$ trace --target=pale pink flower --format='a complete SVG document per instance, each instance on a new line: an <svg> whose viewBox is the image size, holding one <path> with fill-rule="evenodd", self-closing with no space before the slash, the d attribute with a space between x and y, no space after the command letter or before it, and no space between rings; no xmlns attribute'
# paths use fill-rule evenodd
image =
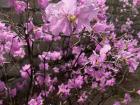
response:
<svg viewBox="0 0 140 105"><path fill-rule="evenodd" d="M91 30L90 24L91 20L95 17L97 16L98 11L96 7L93 3L85 3L82 5L78 5L78 4L77 0L63 0L55 4L50 4L46 9L46 18L50 23L50 31L55 35L60 35L58 34L62 32L66 35L70 35L74 27L75 27L78 32L79 32L85 28L89 30L90 28Z"/></svg>

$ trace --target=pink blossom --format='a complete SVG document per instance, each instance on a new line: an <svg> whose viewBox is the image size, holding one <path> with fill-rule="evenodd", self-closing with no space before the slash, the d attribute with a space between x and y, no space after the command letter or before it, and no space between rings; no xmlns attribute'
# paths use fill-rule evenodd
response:
<svg viewBox="0 0 140 105"><path fill-rule="evenodd" d="M126 93L124 98L123 103L127 105L132 101L130 94Z"/></svg>
<svg viewBox="0 0 140 105"><path fill-rule="evenodd" d="M28 65L24 65L20 71L21 76L26 79L29 77L30 77L31 73L31 71L30 64L26 64Z"/></svg>
<svg viewBox="0 0 140 105"><path fill-rule="evenodd" d="M66 96L70 94L70 90L68 86L69 85L67 85L62 84L58 86L59 88L58 94L62 94L66 95Z"/></svg>
<svg viewBox="0 0 140 105"><path fill-rule="evenodd" d="M87 99L88 97L86 93L84 91L83 94L81 94L77 102L82 103L84 103Z"/></svg>
<svg viewBox="0 0 140 105"><path fill-rule="evenodd" d="M9 93L11 97L15 97L17 93L17 89L15 88L12 89L11 88Z"/></svg>
<svg viewBox="0 0 140 105"><path fill-rule="evenodd" d="M113 78L111 79L106 81L106 85L110 86L114 86L115 82L115 79Z"/></svg>
<svg viewBox="0 0 140 105"><path fill-rule="evenodd" d="M137 94L140 95L140 90L137 90Z"/></svg>
<svg viewBox="0 0 140 105"><path fill-rule="evenodd" d="M47 60L51 60L55 61L56 60L60 60L62 56L61 57L61 52L55 51L53 52L43 52L43 54L38 56L40 57L39 58L43 61L45 60L43 59Z"/></svg>
<svg viewBox="0 0 140 105"><path fill-rule="evenodd" d="M53 40L53 36L48 34L44 34L46 35L42 38L46 41L49 42Z"/></svg>
<svg viewBox="0 0 140 105"><path fill-rule="evenodd" d="M28 103L28 105L43 105L43 99L40 94L38 97L31 99Z"/></svg>
<svg viewBox="0 0 140 105"><path fill-rule="evenodd" d="M140 0L133 0L133 5L135 6L139 6L140 4Z"/></svg>
<svg viewBox="0 0 140 105"><path fill-rule="evenodd" d="M63 0L61 1L56 4L52 4L48 5L48 7L46 9L46 15L48 19L49 22L50 20L50 31L53 32L54 35L59 35L60 32L62 32L67 35L70 35L74 27L76 26L76 30L79 32L85 28L89 30L90 28L91 30L90 25L90 21L96 16L98 11L97 12L97 8L93 5L95 4L84 3L83 5L78 6L78 4L77 0ZM94 12L94 14L91 13Z"/></svg>
<svg viewBox="0 0 140 105"><path fill-rule="evenodd" d="M84 82L84 80L83 76L78 76L77 78L70 80L69 79L68 85L69 87L74 88L81 88Z"/></svg>
<svg viewBox="0 0 140 105"><path fill-rule="evenodd" d="M137 68L139 64L138 60L137 62L136 59L131 59L133 58L127 60L129 67L129 71L131 72L135 72L135 71Z"/></svg>
<svg viewBox="0 0 140 105"><path fill-rule="evenodd" d="M22 1L15 1L14 5L15 11L16 9L17 14L19 14L23 12L24 12L27 7L26 3Z"/></svg>
<svg viewBox="0 0 140 105"><path fill-rule="evenodd" d="M109 44L105 44L103 47L103 48L100 49L100 55L105 54L111 50L111 46Z"/></svg>
<svg viewBox="0 0 140 105"><path fill-rule="evenodd" d="M117 101L112 105L120 105L122 104L118 101Z"/></svg>
<svg viewBox="0 0 140 105"><path fill-rule="evenodd" d="M37 0L38 2L39 7L45 9L48 5L48 0Z"/></svg>
<svg viewBox="0 0 140 105"><path fill-rule="evenodd" d="M4 91L4 90L6 87L4 82L0 80L0 92Z"/></svg>
<svg viewBox="0 0 140 105"><path fill-rule="evenodd" d="M41 63L39 66L41 70L45 70L43 69L48 70L49 66L48 63L43 64L45 63Z"/></svg>
<svg viewBox="0 0 140 105"><path fill-rule="evenodd" d="M96 23L93 27L93 31L95 31L97 33L104 33L108 27L106 24L102 23Z"/></svg>

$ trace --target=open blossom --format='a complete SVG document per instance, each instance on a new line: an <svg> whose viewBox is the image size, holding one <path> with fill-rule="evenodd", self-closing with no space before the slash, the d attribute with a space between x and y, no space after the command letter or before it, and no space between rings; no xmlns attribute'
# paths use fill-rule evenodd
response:
<svg viewBox="0 0 140 105"><path fill-rule="evenodd" d="M74 26L78 32L79 32L85 28L89 30L91 27L90 28L90 23L93 18L97 16L98 11L95 5L96 4L90 3L85 3L82 5L78 5L78 4L77 0L62 0L56 4L49 4L47 8L46 9L46 17L48 22L49 20L50 24L50 31L55 35L59 35L61 32L67 35L69 35L72 33Z"/></svg>

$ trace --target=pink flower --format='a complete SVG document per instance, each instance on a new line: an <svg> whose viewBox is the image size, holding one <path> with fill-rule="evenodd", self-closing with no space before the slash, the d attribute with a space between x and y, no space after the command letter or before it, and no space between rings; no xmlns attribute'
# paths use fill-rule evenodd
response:
<svg viewBox="0 0 140 105"><path fill-rule="evenodd" d="M26 79L30 77L31 73L31 71L30 64L26 64L28 65L24 65L20 71L21 76Z"/></svg>
<svg viewBox="0 0 140 105"><path fill-rule="evenodd" d="M133 0L133 5L136 6L140 6L140 0Z"/></svg>
<svg viewBox="0 0 140 105"><path fill-rule="evenodd" d="M3 105L3 100L0 100L0 105Z"/></svg>
<svg viewBox="0 0 140 105"><path fill-rule="evenodd" d="M46 41L49 42L53 40L53 39L52 35L46 34L45 35L43 38L45 42Z"/></svg>
<svg viewBox="0 0 140 105"><path fill-rule="evenodd" d="M6 87L4 82L0 80L0 92L4 91L4 90Z"/></svg>
<svg viewBox="0 0 140 105"><path fill-rule="evenodd" d="M107 33L105 32L110 31L114 29L113 25L107 25L107 24L103 22L104 23L98 22L93 26L93 31L96 33Z"/></svg>
<svg viewBox="0 0 140 105"><path fill-rule="evenodd" d="M42 99L41 95L37 96L39 97L33 98L28 102L28 105L43 105L43 97Z"/></svg>
<svg viewBox="0 0 140 105"><path fill-rule="evenodd" d="M140 90L137 90L137 94L140 95Z"/></svg>
<svg viewBox="0 0 140 105"><path fill-rule="evenodd" d="M104 33L106 31L107 27L107 25L103 23L96 23L93 27L93 31L97 33Z"/></svg>
<svg viewBox="0 0 140 105"><path fill-rule="evenodd" d="M38 2L39 7L43 9L45 9L48 5L48 0L37 0Z"/></svg>
<svg viewBox="0 0 140 105"><path fill-rule="evenodd" d="M66 96L70 94L70 92L69 94L70 90L68 86L69 85L67 85L62 84L58 86L59 88L58 94L62 94L66 95Z"/></svg>
<svg viewBox="0 0 140 105"><path fill-rule="evenodd" d="M9 93L11 97L15 97L17 93L17 89L15 88L12 89L11 88Z"/></svg>
<svg viewBox="0 0 140 105"><path fill-rule="evenodd" d="M130 94L126 93L124 98L123 103L127 105L132 101Z"/></svg>
<svg viewBox="0 0 140 105"><path fill-rule="evenodd" d="M74 88L81 88L84 82L84 80L83 76L78 76L77 78L69 80L68 85L69 87Z"/></svg>
<svg viewBox="0 0 140 105"><path fill-rule="evenodd" d="M106 81L106 85L109 86L113 86L115 83L115 79L113 78L111 79Z"/></svg>
<svg viewBox="0 0 140 105"><path fill-rule="evenodd" d="M41 63L39 66L41 70L45 70L43 69L48 70L49 66L48 63L43 64L45 63Z"/></svg>
<svg viewBox="0 0 140 105"><path fill-rule="evenodd" d="M105 54L111 50L111 46L109 44L105 44L103 47L103 48L100 49L100 55Z"/></svg>
<svg viewBox="0 0 140 105"><path fill-rule="evenodd" d="M118 101L117 101L112 105L120 105L122 104Z"/></svg>
<svg viewBox="0 0 140 105"><path fill-rule="evenodd" d="M99 58L98 60L99 56L99 55L95 53L97 52L92 52L94 53L88 58L90 62L93 66L98 65L99 61L98 63Z"/></svg>
<svg viewBox="0 0 140 105"><path fill-rule="evenodd" d="M61 57L61 52L55 51L51 52L43 52L43 54L38 56L40 57L39 58L43 61L45 60L43 59L47 60L51 60L55 61L56 60L60 60L62 56Z"/></svg>
<svg viewBox="0 0 140 105"><path fill-rule="evenodd" d="M84 103L88 97L86 93L87 92L83 92L83 94L81 94L77 102L82 103Z"/></svg>
<svg viewBox="0 0 140 105"><path fill-rule="evenodd" d="M78 5L78 4L77 0L63 0L55 4L50 4L46 9L46 17L48 22L49 20L50 24L50 31L55 35L60 35L58 34L62 32L66 35L70 35L74 27L76 27L76 30L79 32L85 28L89 30L90 28L91 30L90 24L91 20L95 17L96 17L98 12L97 9L93 3L85 3L82 5Z"/></svg>
<svg viewBox="0 0 140 105"><path fill-rule="evenodd" d="M36 85L41 85L42 86L44 82L44 77L39 75L36 77Z"/></svg>
<svg viewBox="0 0 140 105"><path fill-rule="evenodd" d="M130 59L128 59L127 62L129 66L129 72L133 72L131 73L135 72L139 64L138 60L137 62L136 59L132 58Z"/></svg>
<svg viewBox="0 0 140 105"><path fill-rule="evenodd" d="M138 38L140 38L140 32L137 33Z"/></svg>
<svg viewBox="0 0 140 105"><path fill-rule="evenodd" d="M25 2L21 1L15 1L14 5L15 11L16 9L17 14L19 14L23 12L24 12L27 7L27 4Z"/></svg>

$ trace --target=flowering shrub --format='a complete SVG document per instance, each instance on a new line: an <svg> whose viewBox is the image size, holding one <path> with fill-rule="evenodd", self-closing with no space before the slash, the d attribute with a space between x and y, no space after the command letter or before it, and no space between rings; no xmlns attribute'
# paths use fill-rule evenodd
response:
<svg viewBox="0 0 140 105"><path fill-rule="evenodd" d="M91 102L92 103L91 97L97 94L103 94L97 104L99 105L104 103L108 98L117 96L116 89L120 89L122 84L126 78L126 74L134 74L138 67L140 60L139 34L134 36L132 33L128 33L131 29L132 21L128 18L125 24L122 25L120 30L121 34L119 34L114 23L110 21L108 23L108 17L106 11L108 8L106 5L106 0L61 0L56 3L46 0L35 0L34 2L38 4L39 10L41 14L43 22L39 25L34 24L32 14L34 14L35 10L34 6L28 1L10 0L11 6L16 12L18 16L24 14L26 18L25 23L17 24L0 22L0 66L2 69L4 79L0 79L0 90L1 104L6 105L54 105L58 104L63 105L67 104L72 105L83 104L87 105ZM139 90L135 90L131 92L124 89L122 89L123 99L117 98L113 105L119 105L123 104L128 105L132 101L131 94L140 94ZM18 62L20 66L19 73L20 77L13 79L14 85L11 84L11 79L8 78L6 67L7 66ZM135 0L131 6L136 10L139 2ZM124 1L126 6L128 2ZM41 48L45 46L45 50Z"/></svg>

